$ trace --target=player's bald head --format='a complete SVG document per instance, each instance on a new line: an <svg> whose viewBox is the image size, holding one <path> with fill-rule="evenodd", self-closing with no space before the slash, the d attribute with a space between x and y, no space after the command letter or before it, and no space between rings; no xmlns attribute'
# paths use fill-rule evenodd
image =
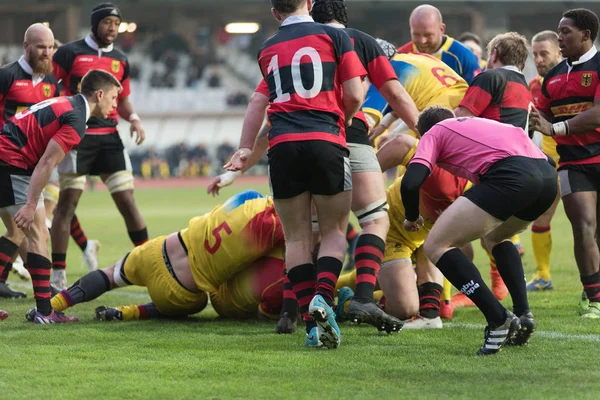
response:
<svg viewBox="0 0 600 400"><path fill-rule="evenodd" d="M443 23L442 15L440 11L435 7L431 5L425 4L417 7L413 10L410 16L409 21L410 24L417 23L432 23L430 22L441 24Z"/></svg>
<svg viewBox="0 0 600 400"><path fill-rule="evenodd" d="M35 23L27 28L25 32L24 38L24 42L31 43L41 41L50 41L54 42L54 38L52 30L47 26L41 23Z"/></svg>

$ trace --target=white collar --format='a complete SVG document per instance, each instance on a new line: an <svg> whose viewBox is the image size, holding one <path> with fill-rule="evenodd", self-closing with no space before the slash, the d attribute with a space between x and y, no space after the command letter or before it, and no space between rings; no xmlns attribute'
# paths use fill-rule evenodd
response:
<svg viewBox="0 0 600 400"><path fill-rule="evenodd" d="M313 18L311 16L307 15L295 15L288 17L281 23L281 27L293 24L309 22L314 22Z"/></svg>
<svg viewBox="0 0 600 400"><path fill-rule="evenodd" d="M113 49L113 43L112 43L106 47L100 48L98 43L94 40L91 33L89 33L85 38L85 43L91 48L99 52L99 56L101 52L111 52Z"/></svg>
<svg viewBox="0 0 600 400"><path fill-rule="evenodd" d="M588 61L593 58L596 54L597 53L597 49L593 45L585 54L580 57L578 61L573 61L570 65L572 66L584 63ZM569 63L567 59L567 64L569 64Z"/></svg>
<svg viewBox="0 0 600 400"><path fill-rule="evenodd" d="M339 29L344 29L347 27L342 24L338 23L327 23L329 24L325 24Z"/></svg>
<svg viewBox="0 0 600 400"><path fill-rule="evenodd" d="M25 59L23 55L22 55L18 61L19 66L28 74L32 76L32 81L34 86L38 83L42 81L46 75L34 73L31 66L30 65Z"/></svg>
<svg viewBox="0 0 600 400"><path fill-rule="evenodd" d="M79 95L82 97L86 106L86 118L85 120L87 125L87 122L91 116L90 114L91 114L90 106L86 98L83 94L80 93Z"/></svg>
<svg viewBox="0 0 600 400"><path fill-rule="evenodd" d="M499 68L500 69L504 69L516 72L522 74L523 74L521 70L516 66L512 65L506 65Z"/></svg>

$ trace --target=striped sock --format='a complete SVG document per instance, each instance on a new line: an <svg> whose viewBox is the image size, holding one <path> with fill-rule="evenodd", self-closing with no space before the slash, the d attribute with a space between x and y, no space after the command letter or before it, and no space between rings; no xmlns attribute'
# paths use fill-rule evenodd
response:
<svg viewBox="0 0 600 400"><path fill-rule="evenodd" d="M441 295L443 289L442 286L434 282L426 282L421 285L418 288L420 306L419 307L419 313L422 317L431 319L436 318L439 316L440 303Z"/></svg>
<svg viewBox="0 0 600 400"><path fill-rule="evenodd" d="M37 311L44 315L48 315L52 312L51 303L51 298L50 277L52 264L49 259L38 254L32 253L27 253L27 268L31 276L34 295L36 301Z"/></svg>
<svg viewBox="0 0 600 400"><path fill-rule="evenodd" d="M343 262L335 258L326 256L327 257L322 257L317 260L317 276L316 293L322 296L329 305L332 306L335 295L335 289L338 278L343 266Z"/></svg>
<svg viewBox="0 0 600 400"><path fill-rule="evenodd" d="M70 230L70 234L82 251L86 250L87 244L87 237L83 231L79 223L77 216L74 213L71 223Z"/></svg>
<svg viewBox="0 0 600 400"><path fill-rule="evenodd" d="M51 254L52 262L52 269L55 270L65 270L66 268L66 253L53 253Z"/></svg>
<svg viewBox="0 0 600 400"><path fill-rule="evenodd" d="M128 231L128 234L132 242L136 247L141 245L149 241L148 232L146 227L144 227L144 228L138 231Z"/></svg>
<svg viewBox="0 0 600 400"><path fill-rule="evenodd" d="M313 264L301 264L290 269L287 275L288 278L293 287L293 290L297 299L300 313L301 313L306 324L306 331L308 334L315 325L315 323L308 313L309 304L315 294L316 278L316 271Z"/></svg>
<svg viewBox="0 0 600 400"><path fill-rule="evenodd" d="M293 286L286 274L283 281L283 300L282 304L281 315L283 315L283 313L287 313L288 317L293 321L295 321L297 317L298 309L298 302L295 295Z"/></svg>
<svg viewBox="0 0 600 400"><path fill-rule="evenodd" d="M0 282L4 283L10 270L9 265L12 267L12 260L15 255L17 251L19 246L5 237L3 235L0 239Z"/></svg>
<svg viewBox="0 0 600 400"><path fill-rule="evenodd" d="M3 268L3 270L0 274L0 284L6 283L6 281L8 277L8 275L12 268L12 263L10 262L3 267L1 265L0 268Z"/></svg>
<svg viewBox="0 0 600 400"><path fill-rule="evenodd" d="M599 271L589 276L580 276L586 295L590 302L600 302L600 271Z"/></svg>
<svg viewBox="0 0 600 400"><path fill-rule="evenodd" d="M356 278L356 287L354 299L360 301L373 301L373 292L377 281L377 277L380 269L385 247L385 242L377 236L372 234L361 234L358 240L355 252Z"/></svg>

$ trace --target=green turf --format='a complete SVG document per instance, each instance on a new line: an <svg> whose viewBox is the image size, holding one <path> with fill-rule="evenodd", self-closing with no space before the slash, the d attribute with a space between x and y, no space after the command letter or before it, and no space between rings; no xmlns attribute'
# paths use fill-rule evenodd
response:
<svg viewBox="0 0 600 400"><path fill-rule="evenodd" d="M475 352L482 343L484 319L475 309L456 310L452 327L435 331L405 331L392 336L382 335L370 327L342 324L343 342L339 349L332 351L303 348L303 333L281 336L274 334L274 323L217 321L211 309L185 322L149 321L103 323L92 320L95 306L141 303L147 301L142 288L126 288L108 294L96 301L67 310L83 319L78 325L39 326L24 322L25 311L34 304L32 299L0 302L1 307L10 313L9 320L0 321L0 399L57 398L115 399L298 398L475 398L480 399L557 398L597 399L600 392L600 321L584 321L576 314L581 288L572 253L572 236L561 206L554 221L553 280L556 289L552 292L534 293L530 298L540 331L526 348L509 348L498 355L486 358L476 357ZM184 228L190 217L204 213L242 187L227 188L217 200L207 196L204 188L138 190L137 200L152 237ZM107 267L125 254L131 246L123 224L106 191L84 194L77 213L88 237L102 241L100 264ZM72 244L68 256L68 278L71 283L84 273L78 248ZM525 261L528 278L533 273L534 265L529 232L521 236L526 250ZM476 260L485 278L489 269L482 250L476 248ZM32 298L28 284L17 282L11 274L12 287L26 290Z"/></svg>

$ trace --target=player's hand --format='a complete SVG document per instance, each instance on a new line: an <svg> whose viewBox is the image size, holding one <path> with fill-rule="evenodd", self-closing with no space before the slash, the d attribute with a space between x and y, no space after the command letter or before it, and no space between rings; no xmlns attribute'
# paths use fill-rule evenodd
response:
<svg viewBox="0 0 600 400"><path fill-rule="evenodd" d="M239 171L243 170L246 163L252 153L252 150L248 148L241 148L234 154L229 162L222 167L229 171Z"/></svg>
<svg viewBox="0 0 600 400"><path fill-rule="evenodd" d="M235 180L235 178L241 175L240 171L233 172L228 170L227 172L216 177L210 182L207 188L207 193L213 195L213 197L219 194L220 188L226 187L232 184Z"/></svg>
<svg viewBox="0 0 600 400"><path fill-rule="evenodd" d="M416 232L420 230L420 227L424 225L424 221L422 217L420 215L416 221L409 221L405 219L403 223L403 227L405 231L412 232Z"/></svg>
<svg viewBox="0 0 600 400"><path fill-rule="evenodd" d="M131 122L130 127L130 136L134 138L134 134L136 135L135 137L135 141L137 145L138 145L142 144L145 139L145 131L142 125L140 120L139 119Z"/></svg>
<svg viewBox="0 0 600 400"><path fill-rule="evenodd" d="M369 134L369 140L374 147L376 138L382 135L387 129L387 127L380 125L378 125L372 129Z"/></svg>
<svg viewBox="0 0 600 400"><path fill-rule="evenodd" d="M529 120L529 129L536 131L538 131L544 135L548 136L552 136L552 124L545 119L538 111L538 110L534 108L530 111Z"/></svg>
<svg viewBox="0 0 600 400"><path fill-rule="evenodd" d="M15 222L21 230L26 230L30 228L33 222L37 205L38 204L34 205L27 204L21 208L17 212L14 217Z"/></svg>
<svg viewBox="0 0 600 400"><path fill-rule="evenodd" d="M221 180L220 176L218 176L212 179L207 188L207 194L212 194L214 198L215 196L219 195L219 191L222 187Z"/></svg>

